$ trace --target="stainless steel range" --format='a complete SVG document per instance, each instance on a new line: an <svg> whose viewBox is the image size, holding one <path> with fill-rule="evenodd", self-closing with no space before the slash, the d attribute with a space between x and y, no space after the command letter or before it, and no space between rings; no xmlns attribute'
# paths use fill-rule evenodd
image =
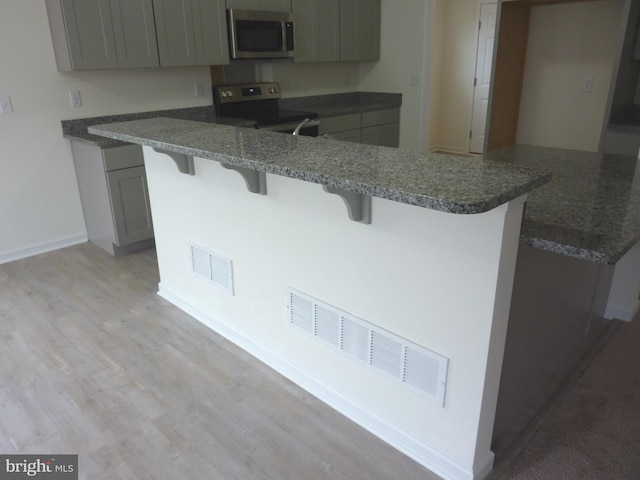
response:
<svg viewBox="0 0 640 480"><path fill-rule="evenodd" d="M256 122L256 128L285 133L290 133L295 135L318 136L318 129L320 123L317 119L317 113L300 111L284 110L279 108L280 88L277 82L217 86L213 88L213 95L217 115L251 120Z"/></svg>

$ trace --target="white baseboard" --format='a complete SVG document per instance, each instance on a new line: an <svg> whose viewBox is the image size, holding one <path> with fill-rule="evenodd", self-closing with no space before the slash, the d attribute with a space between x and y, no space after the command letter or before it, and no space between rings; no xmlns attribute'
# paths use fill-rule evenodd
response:
<svg viewBox="0 0 640 480"><path fill-rule="evenodd" d="M491 452L476 472L447 457L428 445L373 414L349 398L307 373L261 344L204 311L161 282L159 286L158 294L165 299L228 340L235 344L308 392L387 443L430 470L447 480L481 480L492 470L494 456Z"/></svg>
<svg viewBox="0 0 640 480"><path fill-rule="evenodd" d="M636 305L633 310L626 308L618 308L611 305L607 305L604 314L604 318L609 319L613 319L620 320L626 322L631 322L640 311L640 305Z"/></svg>
<svg viewBox="0 0 640 480"><path fill-rule="evenodd" d="M17 260L52 251L78 244L88 242L88 237L86 233L83 233L60 238L50 241L34 245L3 253L0 253L0 264L6 263Z"/></svg>

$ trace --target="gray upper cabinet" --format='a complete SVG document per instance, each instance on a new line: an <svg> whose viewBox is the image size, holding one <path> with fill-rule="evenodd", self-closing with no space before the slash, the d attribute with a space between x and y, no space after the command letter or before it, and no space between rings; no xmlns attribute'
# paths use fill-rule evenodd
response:
<svg viewBox="0 0 640 480"><path fill-rule="evenodd" d="M46 0L47 13L49 18L57 65L59 71L117 68L118 65L110 5L109 0Z"/></svg>
<svg viewBox="0 0 640 480"><path fill-rule="evenodd" d="M185 66L197 64L195 46L193 16L191 6L191 0L153 0L154 11L160 61L161 66Z"/></svg>
<svg viewBox="0 0 640 480"><path fill-rule="evenodd" d="M159 67L159 60L152 0L110 0L114 34L119 68Z"/></svg>
<svg viewBox="0 0 640 480"><path fill-rule="evenodd" d="M220 65L229 63L229 51L226 20L226 13L224 0L192 0L193 7L194 29L195 43L197 62L200 65Z"/></svg>
<svg viewBox="0 0 640 480"><path fill-rule="evenodd" d="M229 63L224 0L153 0L159 54L161 66L180 66L222 64Z"/></svg>
<svg viewBox="0 0 640 480"><path fill-rule="evenodd" d="M291 4L291 0L226 0L226 8L250 10L275 11L280 11L291 12L292 5Z"/></svg>
<svg viewBox="0 0 640 480"><path fill-rule="evenodd" d="M372 61L379 60L380 52L380 0L340 0L340 61Z"/></svg>
<svg viewBox="0 0 640 480"><path fill-rule="evenodd" d="M75 70L197 65L229 64L225 0L46 0L47 9L58 70L62 71Z"/></svg>
<svg viewBox="0 0 640 480"><path fill-rule="evenodd" d="M340 0L292 0L292 10L295 17L295 53L294 62L317 62L340 61Z"/></svg>

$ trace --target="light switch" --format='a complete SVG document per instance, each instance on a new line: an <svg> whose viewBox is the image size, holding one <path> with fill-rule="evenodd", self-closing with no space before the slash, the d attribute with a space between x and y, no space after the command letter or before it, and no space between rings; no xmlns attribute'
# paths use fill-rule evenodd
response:
<svg viewBox="0 0 640 480"><path fill-rule="evenodd" d="M11 98L10 96L3 96L1 97L0 98L0 110L3 114L12 113L13 111L12 105Z"/></svg>
<svg viewBox="0 0 640 480"><path fill-rule="evenodd" d="M202 82L195 82L194 85L194 91L195 97L201 97L204 95L203 90L203 86Z"/></svg>
<svg viewBox="0 0 640 480"><path fill-rule="evenodd" d="M593 77L584 77L582 81L582 92L587 92L585 93L591 92L593 81Z"/></svg>
<svg viewBox="0 0 640 480"><path fill-rule="evenodd" d="M82 106L82 102L81 98L80 91L68 91L69 95L70 101L71 106L75 108L80 107Z"/></svg>

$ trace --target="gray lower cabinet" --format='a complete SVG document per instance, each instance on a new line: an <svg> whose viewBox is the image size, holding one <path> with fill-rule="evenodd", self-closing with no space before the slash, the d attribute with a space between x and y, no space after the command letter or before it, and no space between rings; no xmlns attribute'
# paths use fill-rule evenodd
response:
<svg viewBox="0 0 640 480"><path fill-rule="evenodd" d="M276 11L291 12L291 0L226 0L226 8L265 11Z"/></svg>
<svg viewBox="0 0 640 480"><path fill-rule="evenodd" d="M324 62L340 60L340 0L292 0L292 10L295 17L295 26L294 30L295 40L295 62Z"/></svg>
<svg viewBox="0 0 640 480"><path fill-rule="evenodd" d="M361 143L381 146L398 147L399 143L399 115L400 111L397 107L393 109L387 109L362 113L362 132Z"/></svg>
<svg viewBox="0 0 640 480"><path fill-rule="evenodd" d="M217 65L229 63L225 5L224 0L153 0L159 54L161 66Z"/></svg>
<svg viewBox="0 0 640 480"><path fill-rule="evenodd" d="M340 0L340 61L372 61L379 60L380 52L380 19L381 5L380 0Z"/></svg>
<svg viewBox="0 0 640 480"><path fill-rule="evenodd" d="M89 240L114 255L146 248L153 245L153 229L142 150L139 145L126 145L107 148L102 148L84 142L72 141L71 144L78 183Z"/></svg>
<svg viewBox="0 0 640 480"><path fill-rule="evenodd" d="M605 135L602 149L603 153L611 154L630 155L640 158L640 132L632 132L616 131L609 129L605 130Z"/></svg>
<svg viewBox="0 0 640 480"><path fill-rule="evenodd" d="M319 134L322 137L333 139L353 142L357 143L361 143L361 113L356 113L352 114L338 116L322 118L320 121Z"/></svg>
<svg viewBox="0 0 640 480"><path fill-rule="evenodd" d="M399 147L399 108L388 109L323 118L320 121L319 135L326 138L380 146Z"/></svg>

